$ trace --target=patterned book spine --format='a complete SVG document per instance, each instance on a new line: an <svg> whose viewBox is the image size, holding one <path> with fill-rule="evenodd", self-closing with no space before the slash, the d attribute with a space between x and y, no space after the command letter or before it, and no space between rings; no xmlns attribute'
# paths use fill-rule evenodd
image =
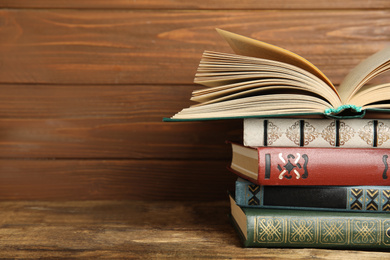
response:
<svg viewBox="0 0 390 260"><path fill-rule="evenodd" d="M267 208L284 208L307 209L342 211L365 212L390 212L390 186L296 186L265 186L257 185L240 178L236 181L235 192L235 199L237 204L244 207Z"/></svg>
<svg viewBox="0 0 390 260"><path fill-rule="evenodd" d="M284 147L248 147L238 144L232 143L232 158L230 170L239 176L256 184L267 186L273 185L300 186L367 186L390 186L389 169L389 165L388 158L390 154L390 149L376 148L347 148L343 149L335 148Z"/></svg>
<svg viewBox="0 0 390 260"><path fill-rule="evenodd" d="M235 226L239 232L240 236L245 247L301 247L328 248L351 249L377 249L390 250L390 220L387 213L377 213L373 214L369 213L340 212L293 210L267 209L247 208L239 207L231 196L231 212Z"/></svg>
<svg viewBox="0 0 390 260"><path fill-rule="evenodd" d="M376 147L385 148L390 148L390 120L354 119L337 120L331 119L273 119L275 118L265 119L256 118L254 119L244 119L243 125L244 131L244 145L249 146L274 146L297 147L329 147L364 148Z"/></svg>

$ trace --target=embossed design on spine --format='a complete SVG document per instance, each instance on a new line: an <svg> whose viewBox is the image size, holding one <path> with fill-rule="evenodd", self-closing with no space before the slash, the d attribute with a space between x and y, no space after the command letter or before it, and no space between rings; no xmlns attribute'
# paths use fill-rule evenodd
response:
<svg viewBox="0 0 390 260"><path fill-rule="evenodd" d="M338 146L343 146L354 136L355 132L353 128L349 126L344 122L340 121L339 132L339 139Z"/></svg>
<svg viewBox="0 0 390 260"><path fill-rule="evenodd" d="M298 152L295 157L293 154L288 154L287 157L287 161L283 158L283 154L279 152L278 158L282 161L284 165L282 165L278 164L277 167L280 172L279 177L279 179L284 179L282 178L290 179L293 177L292 172L294 172L297 179L301 178L306 179L308 176L308 172L307 168L308 162L308 158L307 154L303 154L302 157ZM301 156L304 160L304 165L302 166L299 162ZM302 169L303 169L304 173L303 174L299 173L299 171L295 168ZM295 161L291 162L292 158Z"/></svg>
<svg viewBox="0 0 390 260"><path fill-rule="evenodd" d="M377 145L378 147L382 145L390 139L390 127L383 123L384 122L378 121L377 128Z"/></svg>
<svg viewBox="0 0 390 260"><path fill-rule="evenodd" d="M378 206L379 204L379 190L375 189L367 189L366 194L366 210L372 211L376 211L380 208Z"/></svg>
<svg viewBox="0 0 390 260"><path fill-rule="evenodd" d="M348 227L347 220L343 219L325 219L321 221L320 222L320 242L324 244L345 244L348 242L347 229Z"/></svg>
<svg viewBox="0 0 390 260"><path fill-rule="evenodd" d="M300 129L300 121L296 121L295 123L286 130L286 137L292 141L292 142L298 146L300 145L301 132Z"/></svg>
<svg viewBox="0 0 390 260"><path fill-rule="evenodd" d="M260 190L260 186L253 184L249 185L248 186L248 191L250 192L250 196L251 196L248 200L248 205L260 205L260 201L257 197L256 195L258 194Z"/></svg>
<svg viewBox="0 0 390 260"><path fill-rule="evenodd" d="M270 217L257 217L259 218L255 218L255 223L254 242L261 243L279 243L284 242L285 228L284 218Z"/></svg>
<svg viewBox="0 0 390 260"><path fill-rule="evenodd" d="M314 219L305 219L307 220L299 219L292 219L290 220L289 233L289 242L294 243L314 243L315 241L316 227L316 223Z"/></svg>
<svg viewBox="0 0 390 260"><path fill-rule="evenodd" d="M265 132L267 136L266 141L267 139L266 146L270 145L270 146L281 137L282 137L283 134L279 127L277 126L273 123L268 121L267 128L267 132Z"/></svg>
<svg viewBox="0 0 390 260"><path fill-rule="evenodd" d="M380 226L380 221L378 220L363 220L365 221L359 220L353 220L352 223L351 230L353 235L352 237L352 241L350 241L354 244L379 244L381 240L380 237L380 233L381 231Z"/></svg>
<svg viewBox="0 0 390 260"><path fill-rule="evenodd" d="M333 121L326 127L324 129L321 133L322 138L332 146L336 146L336 136L332 133L336 133L336 123L337 122Z"/></svg>
<svg viewBox="0 0 390 260"><path fill-rule="evenodd" d="M371 146L374 146L374 136L376 135L375 132L376 130L374 121L368 121L367 124L362 127L358 132L359 137L366 143Z"/></svg>
<svg viewBox="0 0 390 260"><path fill-rule="evenodd" d="M352 210L362 210L363 208L363 189L358 188L354 188L350 190L350 199L349 208Z"/></svg>
<svg viewBox="0 0 390 260"><path fill-rule="evenodd" d="M383 211L390 211L390 190L382 190L381 196L382 210Z"/></svg>

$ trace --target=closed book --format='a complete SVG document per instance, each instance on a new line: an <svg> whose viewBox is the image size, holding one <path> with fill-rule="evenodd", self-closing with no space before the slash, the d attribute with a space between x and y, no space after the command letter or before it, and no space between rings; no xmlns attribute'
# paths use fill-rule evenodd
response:
<svg viewBox="0 0 390 260"><path fill-rule="evenodd" d="M343 212L315 211L275 209L269 209L247 208L238 206L231 195L230 197L232 221L242 241L244 247L300 247L347 249L373 249L390 250L390 220L388 213L365 213Z"/></svg>
<svg viewBox="0 0 390 260"><path fill-rule="evenodd" d="M232 147L232 160L229 169L239 176L256 184L269 186L276 185L292 185L299 186L304 185L319 186L323 185L336 186L360 186L364 185L381 186L390 186L390 178L388 178L388 160L389 149L375 148L319 148L297 147L248 147L235 143L231 143Z"/></svg>
<svg viewBox="0 0 390 260"><path fill-rule="evenodd" d="M331 147L354 148L370 148L374 147L385 148L390 148L390 120L382 119L308 119L278 118L248 118L243 120L243 145L248 146L293 147Z"/></svg>
<svg viewBox="0 0 390 260"><path fill-rule="evenodd" d="M240 178L236 181L235 190L235 199L237 204L244 207L267 208L283 208L315 210L342 211L361 212L390 212L390 186L269 186L257 185Z"/></svg>

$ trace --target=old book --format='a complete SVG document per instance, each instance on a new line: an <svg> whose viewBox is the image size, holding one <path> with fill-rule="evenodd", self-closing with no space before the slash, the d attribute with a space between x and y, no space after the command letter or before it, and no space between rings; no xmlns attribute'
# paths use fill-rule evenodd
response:
<svg viewBox="0 0 390 260"><path fill-rule="evenodd" d="M367 84L371 79L390 69L390 46L374 54L363 61L348 74L337 89L321 71L307 60L296 54L279 47L233 33L218 29L219 34L225 39L237 54L230 54L206 51L204 53L193 82L206 86L206 88L193 91L192 98L197 104L182 110L166 121L221 119L257 117L304 116L362 117L367 113L366 117L373 116L390 118L390 83L384 83L377 85L371 85Z"/></svg>
<svg viewBox="0 0 390 260"><path fill-rule="evenodd" d="M353 249L373 249L390 250L390 221L388 213L367 213L341 212L294 210L270 209L261 209L240 207L235 202L232 196L230 196L232 222L237 230L242 242L245 247L299 247Z"/></svg>
<svg viewBox="0 0 390 260"><path fill-rule="evenodd" d="M232 161L229 169L241 177L259 185L305 185L318 186L322 185L337 186L360 186L364 185L383 186L390 186L389 168L387 159L390 153L390 149L374 148L320 148L298 147L248 147L235 143L231 143L232 149Z"/></svg>
<svg viewBox="0 0 390 260"><path fill-rule="evenodd" d="M357 148L368 148L373 147L390 148L390 120L386 119L312 119L272 118L247 118L243 120L243 142L245 146L306 147L334 147Z"/></svg>
<svg viewBox="0 0 390 260"><path fill-rule="evenodd" d="M340 211L367 212L390 212L390 186L266 186L254 184L239 177L235 185L235 200L238 205L244 207L269 208L279 208L323 210Z"/></svg>

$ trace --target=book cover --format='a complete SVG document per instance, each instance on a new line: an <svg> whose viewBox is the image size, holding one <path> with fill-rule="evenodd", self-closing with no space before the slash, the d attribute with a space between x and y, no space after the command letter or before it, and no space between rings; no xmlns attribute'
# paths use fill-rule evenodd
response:
<svg viewBox="0 0 390 260"><path fill-rule="evenodd" d="M387 213L366 213L344 212L311 211L299 210L267 209L246 208L238 206L231 195L230 198L232 221L240 237L244 247L285 247L308 248L351 249L390 250L390 220Z"/></svg>
<svg viewBox="0 0 390 260"><path fill-rule="evenodd" d="M375 147L386 148L390 148L390 120L384 119L315 119L271 118L265 119L257 118L243 119L243 144L246 146L295 147L330 147L353 148L370 148Z"/></svg>
<svg viewBox="0 0 390 260"><path fill-rule="evenodd" d="M360 186L364 185L379 186L390 186L388 159L390 149L374 148L320 148L298 147L248 147L235 143L231 143L232 149L232 160L229 169L240 177L248 180L258 185L283 185L287 186L292 185L299 186L303 185L320 186L324 185L333 186Z"/></svg>
<svg viewBox="0 0 390 260"><path fill-rule="evenodd" d="M267 186L257 185L243 179L238 178L235 185L235 199L237 204L241 207L299 209L316 210L339 211L364 212L390 212L390 186Z"/></svg>

